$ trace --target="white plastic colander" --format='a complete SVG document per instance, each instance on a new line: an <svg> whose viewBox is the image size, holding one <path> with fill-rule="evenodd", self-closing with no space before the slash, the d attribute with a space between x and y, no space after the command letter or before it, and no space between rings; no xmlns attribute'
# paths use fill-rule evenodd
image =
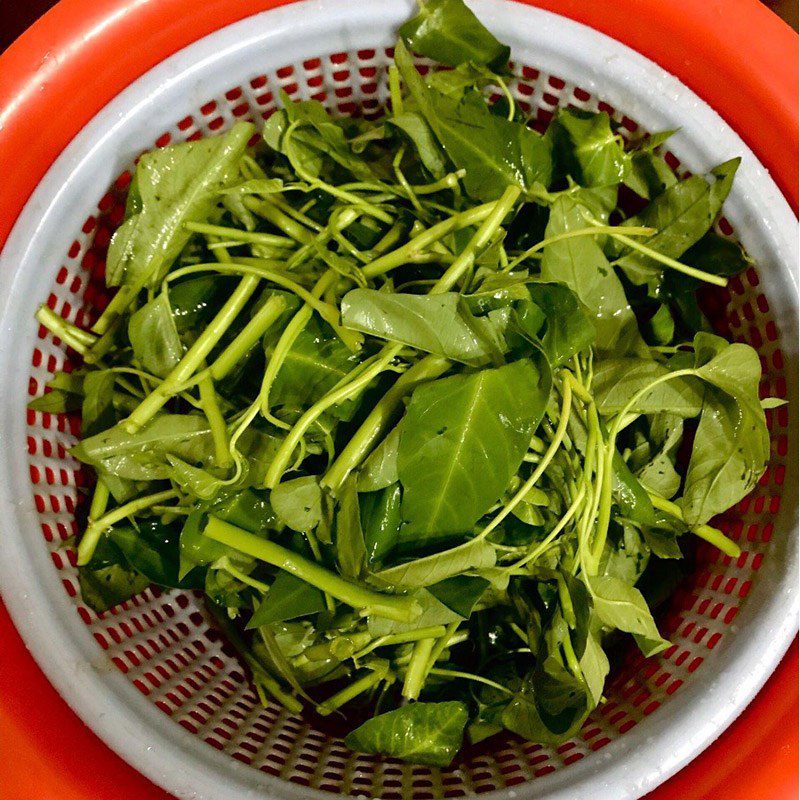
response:
<svg viewBox="0 0 800 800"><path fill-rule="evenodd" d="M410 0L385 0L379 3L308 0L254 16L205 37L147 72L101 111L53 164L26 205L0 257L1 328L0 382L0 589L26 642L51 681L89 726L137 769L181 798L312 798L331 792L399 800L428 800L496 791L492 797L627 800L651 790L695 756L729 724L760 688L789 645L797 626L797 401L768 413L773 458L757 489L718 523L744 550L736 561L703 544L695 572L678 591L660 624L674 646L649 661L632 652L607 688L607 697L574 740L554 750L510 736L468 753L445 771L351 753L340 739L275 706L262 709L237 660L216 634L198 598L190 593L149 591L99 618L80 601L73 549L63 543L79 531L74 519L84 473L66 451L76 440L78 419L26 411L25 404L66 361L65 347L37 326L32 315L42 300L71 321L88 324L104 303L103 266L110 234L120 222L132 162L141 151L223 130L239 117L260 121L275 109L279 88L293 97L315 97L340 114L375 114L385 96L386 70L398 25L414 12ZM744 156L719 230L739 238L758 265L706 300L718 331L755 346L762 358L764 395L787 397L797 384L796 220L763 166L722 119L686 87L644 57L595 31L550 13L500 0L473 0L469 4L500 40L512 45L514 98L544 125L559 104L608 110L629 134L680 127L669 143L671 163L681 172L702 171L733 156Z"/></svg>

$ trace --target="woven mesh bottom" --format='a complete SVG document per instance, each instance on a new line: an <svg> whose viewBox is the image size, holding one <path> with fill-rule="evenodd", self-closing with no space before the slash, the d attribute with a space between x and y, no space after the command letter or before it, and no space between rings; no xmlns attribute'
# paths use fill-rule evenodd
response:
<svg viewBox="0 0 800 800"><path fill-rule="evenodd" d="M185 592L164 593L153 588L99 617L81 602L75 570L76 551L67 541L78 532L88 504L81 490L88 477L66 451L78 440L79 418L27 411L28 464L41 530L54 565L78 613L98 643L99 655L121 672L172 721L219 750L255 768L300 785L340 793L403 800L456 797L510 787L569 766L621 736L670 699L709 660L743 607L765 557L769 558L774 516L779 511L788 443L788 413L785 407L766 412L773 447L769 467L753 493L715 522L742 547L742 555L735 561L703 543L697 549L696 568L674 595L660 621L662 632L674 644L658 658L644 659L632 650L626 654L607 687L606 699L589 718L577 738L555 749L502 735L465 754L449 769L418 767L350 752L338 738L275 706L261 708L239 662L214 629L197 595ZM237 119L265 120L275 109L278 92L321 100L336 114L377 115L385 97L386 69L392 50L363 50L311 59L267 74L253 75L177 122L148 147L195 139L226 129ZM90 326L107 301L104 284L105 258L110 236L122 219L130 171L126 172L103 194L66 253L47 302L52 309L76 324ZM749 269L723 290L713 289L702 300L717 333L757 348L763 366L762 396L787 396L779 332L755 269ZM632 119L576 86L531 67L515 64L510 88L522 109L531 114L536 126L544 129L558 106L569 105L609 112L620 124L624 137L643 133ZM42 328L30 363L29 394L36 397L56 370L75 366L62 344ZM732 227L723 219L718 232L733 237ZM680 173L680 162L667 152L668 162Z"/></svg>

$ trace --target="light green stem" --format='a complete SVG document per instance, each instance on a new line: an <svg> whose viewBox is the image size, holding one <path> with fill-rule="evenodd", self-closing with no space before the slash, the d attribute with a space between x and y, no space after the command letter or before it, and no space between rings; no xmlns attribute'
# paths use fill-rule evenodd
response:
<svg viewBox="0 0 800 800"><path fill-rule="evenodd" d="M730 557L737 558L741 555L741 548L726 536L722 531L707 524L692 526L687 526L691 532L708 542ZM683 511L677 504L658 495L647 492L654 507L680 520L684 522Z"/></svg>
<svg viewBox="0 0 800 800"><path fill-rule="evenodd" d="M429 670L429 663L432 650L437 639L431 638L416 641L406 673L402 690L402 695L407 698L413 700L417 699L423 687L425 678Z"/></svg>
<svg viewBox="0 0 800 800"><path fill-rule="evenodd" d="M421 383L440 377L450 367L450 362L440 356L427 355L402 374L394 384L379 401L340 453L321 480L321 485L328 488L334 495L338 494L344 482L353 469L357 468L388 430L391 424L395 420L403 398Z"/></svg>
<svg viewBox="0 0 800 800"><path fill-rule="evenodd" d="M246 326L215 360L209 369L209 374L214 381L220 381L232 370L234 366L246 356L283 312L286 308L286 301L281 296L274 296L269 298L253 316Z"/></svg>
<svg viewBox="0 0 800 800"><path fill-rule="evenodd" d="M136 514L150 507L161 503L166 500L180 497L175 490L166 490L157 493L138 498L114 509L98 519L90 520L78 548L78 565L82 566L90 561L101 535L119 521Z"/></svg>
<svg viewBox="0 0 800 800"><path fill-rule="evenodd" d="M306 410L292 428L275 455L267 471L265 482L266 488L273 489L279 483L290 462L293 452L313 423L328 409L339 404L363 391L379 374L385 370L403 349L404 344L389 344L384 347L376 361L354 379L334 389Z"/></svg>
<svg viewBox="0 0 800 800"><path fill-rule="evenodd" d="M419 641L420 639L444 637L447 630L442 624L437 626L430 626L410 631L384 635L372 641L362 649L352 654L352 658L357 661L376 649L383 647L409 643Z"/></svg>
<svg viewBox="0 0 800 800"><path fill-rule="evenodd" d="M481 532L478 538L483 538L496 528L513 510L521 502L542 476L555 455L565 435L569 419L572 400L572 390L570 381L564 381L563 396L558 425L553 438L548 448L537 467L520 487L513 497L487 525Z"/></svg>
<svg viewBox="0 0 800 800"><path fill-rule="evenodd" d="M618 227L598 224L592 226L568 231L550 236L535 244L509 262L505 271L511 271L523 261L544 249L548 245L573 238L578 238L588 236L596 236L606 234L612 235L620 229ZM628 236L651 236L656 232L656 228L644 227L631 227L627 229Z"/></svg>
<svg viewBox="0 0 800 800"><path fill-rule="evenodd" d="M362 273L369 278L384 274L401 265L413 260L414 256L425 251L430 246L452 232L480 223L493 212L496 206L496 202L490 202L459 213L434 225L421 234L400 247L381 256L363 268Z"/></svg>
<svg viewBox="0 0 800 800"><path fill-rule="evenodd" d="M288 215L267 199L260 200L248 197L243 200L245 207L262 217L291 238L303 244L310 244L314 240L314 235L310 230Z"/></svg>
<svg viewBox="0 0 800 800"><path fill-rule="evenodd" d="M695 371L690 368L669 373L661 376L639 391L633 396L615 418L606 443L605 455L595 537L592 551L594 563L598 563L606 540L610 518L612 499L613 473L613 457L616 450L616 439L625 418L642 398L660 384L676 378L694 375Z"/></svg>
<svg viewBox="0 0 800 800"><path fill-rule="evenodd" d="M615 228L612 234L614 238L633 249L670 268L704 282L723 287L727 286L728 281L726 277L712 274L692 267L658 252L655 250L620 233L621 228ZM628 235L629 230L625 229Z"/></svg>
<svg viewBox="0 0 800 800"><path fill-rule="evenodd" d="M149 422L162 407L198 369L253 294L259 283L259 277L247 276L242 279L237 287L209 325L160 385L147 397L141 403L122 424L126 431L133 433Z"/></svg>
<svg viewBox="0 0 800 800"><path fill-rule="evenodd" d="M521 193L521 189L516 184L506 188L502 196L496 201L490 214L483 220L467 246L434 285L429 294L436 294L450 291L453 287L473 264L480 251L487 246L500 227L503 221L515 204ZM423 237L417 237L417 242Z"/></svg>
<svg viewBox="0 0 800 800"><path fill-rule="evenodd" d="M83 355L97 342L97 337L88 331L84 331L61 317L46 305L42 304L36 312L36 319L55 336L59 338L75 351Z"/></svg>
<svg viewBox="0 0 800 800"><path fill-rule="evenodd" d="M422 613L419 604L410 597L379 593L350 582L296 553L217 518L211 516L204 532L206 536L285 571L329 594L344 603L365 613L402 622L412 622Z"/></svg>
<svg viewBox="0 0 800 800"><path fill-rule="evenodd" d="M458 678L477 682L491 687L508 695L513 695L513 691L502 685L496 682L476 674L459 671L440 668L433 668L429 670L429 674L447 677Z"/></svg>
<svg viewBox="0 0 800 800"><path fill-rule="evenodd" d="M230 467L232 460L228 447L228 438L226 424L219 406L217 395L211 378L207 372L205 376L199 383L199 398L202 409L209 423L213 442L216 462L218 467L223 468Z"/></svg>
<svg viewBox="0 0 800 800"><path fill-rule="evenodd" d="M101 534L102 530L94 528L90 536L86 536L92 525L105 513L110 496L109 491L102 478L98 477L88 516L88 526L78 546L78 564L87 564L92 558Z"/></svg>
<svg viewBox="0 0 800 800"><path fill-rule="evenodd" d="M369 672L344 688L317 706L317 711L321 716L326 716L361 694L379 683L389 675L389 662L381 660L367 666Z"/></svg>
<svg viewBox="0 0 800 800"><path fill-rule="evenodd" d="M262 383L262 387L259 400L261 412L266 416L270 413L269 404L269 393L272 385L282 365L298 336L311 318L313 310L309 304L305 304L296 313L284 329L267 363ZM311 293L313 297L320 298L336 281L338 277L335 272L329 270L318 280Z"/></svg>
<svg viewBox="0 0 800 800"><path fill-rule="evenodd" d="M261 232L249 231L236 228L196 222L186 222L185 227L194 232L220 237L227 241L268 245L280 248L293 248L296 243L293 238Z"/></svg>

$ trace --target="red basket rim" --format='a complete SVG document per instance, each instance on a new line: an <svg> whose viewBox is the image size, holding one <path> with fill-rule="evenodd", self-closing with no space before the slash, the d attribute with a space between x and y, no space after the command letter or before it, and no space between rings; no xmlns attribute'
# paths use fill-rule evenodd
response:
<svg viewBox="0 0 800 800"><path fill-rule="evenodd" d="M292 0L208 0L199 6L194 0L62 0L0 57L0 161L5 167L0 204L0 247L37 182L76 133L112 98L145 71L183 47L222 26ZM767 168L796 212L798 205L798 36L757 0L593 0L519 0L578 20L632 47L667 69L712 105L741 136ZM759 795L775 800L797 795L797 654L795 645L770 683L745 714L723 738L742 753L753 754L766 737L775 756L729 760L747 768L747 781L739 770L720 770L719 742L650 797L654 798L752 797L747 787L759 786ZM52 698L40 690L43 678L17 637L2 637L10 652L2 661L17 664L12 681L10 669L0 701L0 719L13 721L3 747L11 757L0 759L0 779L7 788L19 786L20 753L33 755L42 740L31 737L25 719L46 719ZM141 796L142 779L121 763L110 765L116 780L115 796ZM42 796L62 796L59 771L45 772L52 784L38 787ZM84 754L68 767L89 772L102 771L104 766ZM84 741L87 735L79 720L61 712L64 727L72 723ZM110 752L97 740L96 756L107 759ZM88 796L97 797L95 784L82 781ZM57 738L62 742L70 733L65 729ZM164 797L154 786L152 797ZM33 784L24 780L28 793Z"/></svg>

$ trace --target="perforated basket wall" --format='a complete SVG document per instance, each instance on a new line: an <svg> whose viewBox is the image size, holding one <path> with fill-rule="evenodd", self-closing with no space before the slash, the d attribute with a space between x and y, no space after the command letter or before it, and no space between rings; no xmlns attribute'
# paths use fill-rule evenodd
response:
<svg viewBox="0 0 800 800"><path fill-rule="evenodd" d="M450 770L418 767L350 752L339 739L276 707L261 708L240 664L216 633L198 598L187 592L166 593L153 589L98 617L82 603L76 578L75 550L69 540L78 533L87 476L66 451L78 438L80 423L78 417L27 412L27 462L40 532L74 610L96 639L99 659L106 660L163 713L163 725L179 725L211 746L254 768L305 787L396 800L457 797L511 787L569 767L634 729L644 718L658 713L688 684L718 668L717 656L770 555L786 472L789 419L786 407L767 412L772 444L771 463L754 493L717 522L744 550L736 561L703 544L698 548L696 569L675 594L661 622L662 633L674 643L661 657L646 660L631 650L610 682L605 700L573 740L554 750L507 735L466 753ZM141 151L222 131L237 119L265 120L275 110L279 89L293 97L317 98L338 114L377 115L384 99L386 71L392 51L383 48L323 54L264 73L255 62L247 74L230 75L229 91L205 98L191 115L165 120L163 135L140 143ZM86 199L85 222L64 254L46 301L63 317L88 327L107 301L103 276L109 237L121 221L130 172L124 171L111 187L98 185ZM718 333L756 347L763 365L762 395L787 396L780 328L761 289L757 268L731 280L729 291L708 292L703 301ZM606 110L621 123L624 136L641 134L636 121L575 85L538 69L536 64L512 63L511 92L539 128L546 125L559 105ZM41 328L30 361L28 395L37 396L55 371L77 365L61 343ZM736 234L724 218L718 228L728 237ZM678 158L669 154L670 163L682 173Z"/></svg>

